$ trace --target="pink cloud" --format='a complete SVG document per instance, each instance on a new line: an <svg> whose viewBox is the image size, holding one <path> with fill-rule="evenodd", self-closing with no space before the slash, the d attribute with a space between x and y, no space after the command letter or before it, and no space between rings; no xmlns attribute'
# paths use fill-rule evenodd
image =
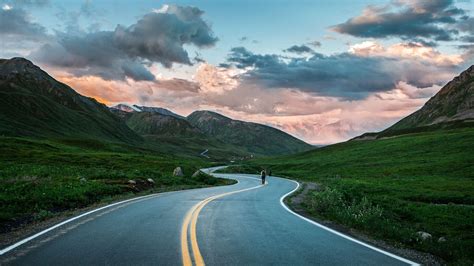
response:
<svg viewBox="0 0 474 266"><path fill-rule="evenodd" d="M204 109L214 110L233 118L265 124L281 129L310 143L319 144L327 144L343 141L369 131L379 131L419 108L441 88L436 85L421 89L404 82L399 82L389 91L374 93L363 99L350 100L320 95L291 88L274 88L270 90L246 82L242 83L238 76L246 71L244 70L217 67L209 64L200 64L191 80L159 78L155 81L136 81L129 79L122 81L108 81L98 77L91 76L75 77L57 70L53 71L58 79L68 84L80 93L97 99L109 105L125 103L165 107L185 116L195 110ZM429 50L419 51L427 47L406 47L397 44L387 48L374 43L368 43L363 45L353 46L351 52L366 56L392 55L390 56L421 58L444 64L455 57L448 57ZM432 75L445 75L446 80L452 79L452 74L441 72Z"/></svg>

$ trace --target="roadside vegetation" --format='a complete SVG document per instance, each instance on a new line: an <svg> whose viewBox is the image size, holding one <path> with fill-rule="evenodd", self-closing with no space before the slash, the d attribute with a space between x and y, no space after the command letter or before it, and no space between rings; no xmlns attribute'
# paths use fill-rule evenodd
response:
<svg viewBox="0 0 474 266"><path fill-rule="evenodd" d="M350 228L354 228L375 238L384 240L396 246L412 248L438 256L449 264L470 265L474 264L474 128L461 128L457 129L417 133L369 141L352 141L329 146L296 155L253 160L237 166L232 166L222 171L231 172L257 173L262 169L272 169L272 175L287 177L303 181L317 182L320 186L308 194L301 205L307 213L319 219L330 220Z"/></svg>
<svg viewBox="0 0 474 266"><path fill-rule="evenodd" d="M146 150L120 144L115 144L93 140L62 139L58 140L40 140L21 138L0 137L0 234L29 223L48 218L64 211L85 207L91 204L114 198L131 196L136 193L148 193L227 184L232 181L214 178L202 173L193 177L193 173L201 168L212 166L209 162L195 158L186 158L162 155ZM179 166L183 169L184 176L173 176L173 170Z"/></svg>

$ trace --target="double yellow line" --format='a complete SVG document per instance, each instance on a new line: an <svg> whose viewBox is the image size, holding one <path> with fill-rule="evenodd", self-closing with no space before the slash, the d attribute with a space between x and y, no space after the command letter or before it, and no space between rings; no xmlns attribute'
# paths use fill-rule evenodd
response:
<svg viewBox="0 0 474 266"><path fill-rule="evenodd" d="M256 189L261 187L265 185L260 185L253 187L221 194L210 197L203 200L191 208L186 215L182 226L181 233L181 238L182 260L184 266L192 266L193 264L190 253L189 249L188 240L188 230L189 228L190 239L192 252L194 256L194 264L198 266L204 266L205 264L198 245L196 231L197 220L200 212L206 204L216 199L233 194L255 189Z"/></svg>

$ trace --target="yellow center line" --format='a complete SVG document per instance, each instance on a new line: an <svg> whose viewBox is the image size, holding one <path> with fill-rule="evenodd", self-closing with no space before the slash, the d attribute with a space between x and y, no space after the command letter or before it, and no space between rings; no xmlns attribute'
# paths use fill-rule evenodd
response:
<svg viewBox="0 0 474 266"><path fill-rule="evenodd" d="M194 264L192 262L188 244L188 229L190 226L190 236L191 246L194 257L194 261L195 265L200 266L204 266L205 264L202 256L200 252L196 234L197 220L200 212L204 207L205 205L214 200L229 195L251 190L261 187L265 185L260 185L253 187L225 193L209 197L203 200L191 208L186 215L182 226L181 233L181 238L182 260L184 266L191 266Z"/></svg>

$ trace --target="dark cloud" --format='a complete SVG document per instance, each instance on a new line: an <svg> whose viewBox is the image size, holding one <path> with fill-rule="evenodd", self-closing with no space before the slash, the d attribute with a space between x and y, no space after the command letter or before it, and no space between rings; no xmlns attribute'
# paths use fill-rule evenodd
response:
<svg viewBox="0 0 474 266"><path fill-rule="evenodd" d="M4 8L0 10L0 36L5 42L5 39L14 39L21 38L21 40L35 40L42 39L46 38L46 29L42 26L32 21L31 20L25 10L17 8L12 8L10 9Z"/></svg>
<svg viewBox="0 0 474 266"><path fill-rule="evenodd" d="M322 42L317 41L314 41L307 43L312 46L318 48L319 46L320 48L322 44L320 43Z"/></svg>
<svg viewBox="0 0 474 266"><path fill-rule="evenodd" d="M241 76L242 82L252 83L264 88L292 88L325 96L339 97L346 99L361 99L372 93L392 90L398 82L402 81L420 87L427 87L445 82L445 76L436 74L444 71L444 73L452 71L452 66L446 66L442 67L419 61L384 57L364 57L349 53L345 53L328 56L317 54L309 58L296 58L285 60L276 55L263 55L255 54L242 47L231 49L228 62L239 68L252 68Z"/></svg>
<svg viewBox="0 0 474 266"><path fill-rule="evenodd" d="M314 50L309 47L305 45L294 45L284 50L286 52L294 53L299 54L310 53L314 53Z"/></svg>
<svg viewBox="0 0 474 266"><path fill-rule="evenodd" d="M350 19L345 22L332 27L334 31L359 37L370 37L375 38L398 37L409 40L425 38L440 41L448 41L453 39L459 34L458 30L453 25L459 22L459 17L465 14L464 10L455 7L452 0L434 0L428 1L422 0L410 1L396 1L391 4L382 7L376 6L368 6L361 15Z"/></svg>
<svg viewBox="0 0 474 266"><path fill-rule="evenodd" d="M460 40L464 42L474 43L474 17L463 17L463 19L458 23L457 28L461 31L465 33L464 35L460 37Z"/></svg>
<svg viewBox="0 0 474 266"><path fill-rule="evenodd" d="M195 63L203 63L207 61L203 59L200 53L196 52L195 51L195 55L193 59Z"/></svg>
<svg viewBox="0 0 474 266"><path fill-rule="evenodd" d="M35 59L52 66L67 68L69 72L79 75L96 75L108 79L124 79L128 77L138 80L154 80L153 74L144 67L154 62L160 63L169 69L173 63L192 64L184 45L193 45L200 48L212 46L217 40L210 27L202 18L203 11L195 7L166 6L159 11L147 14L134 24L128 27L118 25L114 31L81 32L76 30L63 33L58 33L56 42L45 45L30 55Z"/></svg>

